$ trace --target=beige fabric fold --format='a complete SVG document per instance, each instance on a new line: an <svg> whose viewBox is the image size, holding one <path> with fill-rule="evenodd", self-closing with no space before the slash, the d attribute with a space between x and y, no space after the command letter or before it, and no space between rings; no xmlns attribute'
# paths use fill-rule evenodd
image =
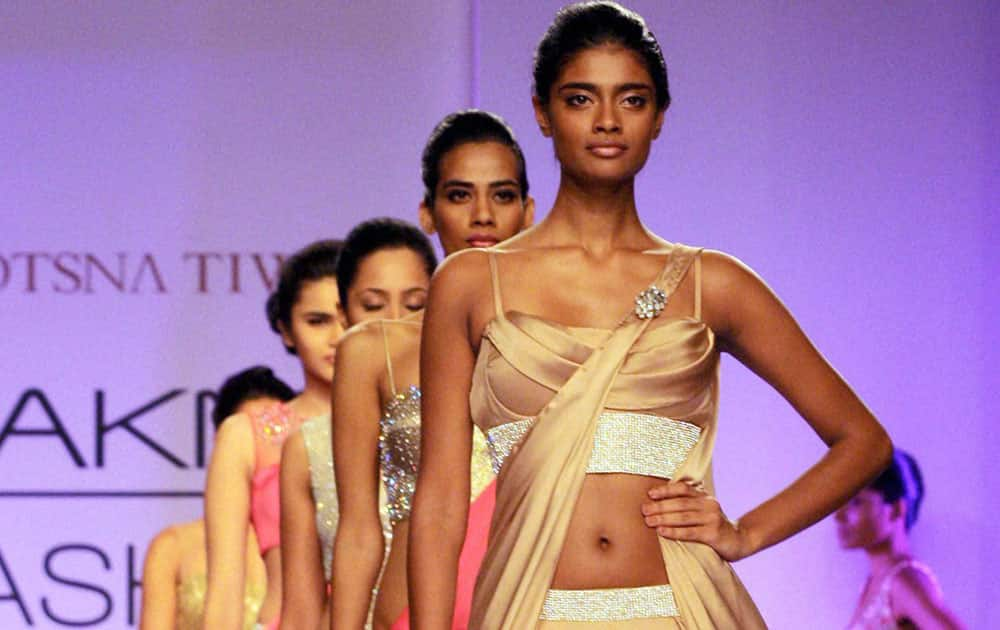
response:
<svg viewBox="0 0 1000 630"><path fill-rule="evenodd" d="M534 628L539 624L539 615L556 567L587 468L599 415L606 409L646 409L701 426L701 437L676 476L711 490L711 453L714 442L717 395L718 353L711 330L695 317L664 317L662 321L627 318L615 330L575 329L529 315L502 312L495 258L502 250L490 254L497 314L486 330L474 373L470 402L474 422L483 430L524 418L510 409L527 399L540 401L532 428L505 462L500 475L490 542L477 584L469 628L489 630ZM665 565L681 612L680 625L686 628L765 628L751 599L728 564L707 546L661 540ZM655 284L671 295L684 277L700 250L675 244Z"/></svg>

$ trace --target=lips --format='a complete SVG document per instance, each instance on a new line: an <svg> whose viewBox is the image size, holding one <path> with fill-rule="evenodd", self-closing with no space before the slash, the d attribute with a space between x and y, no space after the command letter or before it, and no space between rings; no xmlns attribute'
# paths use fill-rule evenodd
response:
<svg viewBox="0 0 1000 630"><path fill-rule="evenodd" d="M597 142L586 145L587 150L598 157L609 159L618 157L624 153L627 149L627 145L616 142Z"/></svg>
<svg viewBox="0 0 1000 630"><path fill-rule="evenodd" d="M497 244L500 241L495 236L484 234L473 234L466 239L466 241L470 247L479 248L484 248L491 247Z"/></svg>

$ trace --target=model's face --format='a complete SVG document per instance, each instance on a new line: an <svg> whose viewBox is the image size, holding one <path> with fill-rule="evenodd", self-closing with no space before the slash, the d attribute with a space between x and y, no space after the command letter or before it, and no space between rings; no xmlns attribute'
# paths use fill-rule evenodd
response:
<svg viewBox="0 0 1000 630"><path fill-rule="evenodd" d="M655 89L650 75L637 53L617 45L604 45L577 52L562 70L552 88L548 105L535 101L536 118L544 134L551 137L564 174L576 178L612 184L634 177L646 162L652 141L658 136L663 120L663 112L656 108Z"/></svg>
<svg viewBox="0 0 1000 630"><path fill-rule="evenodd" d="M378 250L367 256L360 263L353 282L348 291L344 312L350 326L370 319L397 319L424 309L430 280L423 257L411 249L404 247Z"/></svg>
<svg viewBox="0 0 1000 630"><path fill-rule="evenodd" d="M878 492L870 489L864 489L836 512L835 519L838 539L842 547L846 549L860 548L865 549L886 542L893 532L895 507L891 504L886 503Z"/></svg>
<svg viewBox="0 0 1000 630"><path fill-rule="evenodd" d="M336 347L344 330L338 315L339 301L336 280L333 276L303 283L300 289L298 298L291 311L291 329L286 331L282 325L282 337L285 343L294 348L307 374L327 382L332 382Z"/></svg>
<svg viewBox="0 0 1000 630"><path fill-rule="evenodd" d="M471 247L490 247L514 235L529 225L533 218L533 199L522 200L522 193L518 178L518 163L513 151L508 147L496 141L459 144L443 156L439 164L440 177L435 192L433 209L421 203L420 218L422 227L429 233L437 232L446 255Z"/></svg>

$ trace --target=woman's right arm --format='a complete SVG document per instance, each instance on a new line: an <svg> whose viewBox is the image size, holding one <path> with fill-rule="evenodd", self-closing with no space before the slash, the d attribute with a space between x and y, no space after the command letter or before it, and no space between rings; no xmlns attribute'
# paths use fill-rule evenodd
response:
<svg viewBox="0 0 1000 630"><path fill-rule="evenodd" d="M471 304L475 302L476 286L486 276L474 265L479 261L469 256L461 256L447 260L432 280L427 309L424 319L421 356L422 420L420 470L411 518L408 569L411 627L421 629L450 629L453 614L458 562L466 531L469 505L472 426L470 416L469 399L475 356L470 340Z"/></svg>
<svg viewBox="0 0 1000 630"><path fill-rule="evenodd" d="M242 413L223 422L218 432L208 471L205 496L205 513L208 574L204 621L203 627L207 630L235 630L242 627L246 564L246 544L250 515L250 487L254 461L254 438L250 418Z"/></svg>
<svg viewBox="0 0 1000 630"><path fill-rule="evenodd" d="M367 326L348 332L337 347L333 396L332 433L336 486L340 513L333 552L331 628L362 628L366 620L372 594L384 554L384 540L379 511L379 494L380 474L378 460L379 421L381 410L379 390L379 376L383 362L377 360L382 354L375 342L375 328Z"/></svg>
<svg viewBox="0 0 1000 630"><path fill-rule="evenodd" d="M142 607L140 623L140 630L171 630L175 629L176 605L176 583L178 560L178 552L175 532L173 528L167 528L158 534L150 544L145 558L142 581Z"/></svg>
<svg viewBox="0 0 1000 630"><path fill-rule="evenodd" d="M316 524L316 511L310 483L309 458L305 445L301 429L287 439L283 447L280 471L282 587L281 630L314 630L321 621L326 593L326 580L323 572L322 555Z"/></svg>

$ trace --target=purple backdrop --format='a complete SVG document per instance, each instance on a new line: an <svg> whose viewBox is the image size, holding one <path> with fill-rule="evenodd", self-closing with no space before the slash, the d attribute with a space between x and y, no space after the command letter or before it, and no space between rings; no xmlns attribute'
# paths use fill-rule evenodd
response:
<svg viewBox="0 0 1000 630"><path fill-rule="evenodd" d="M162 525L200 514L198 497L39 497L37 493L199 491L203 478L197 423L212 407L198 395L238 368L268 362L295 385L301 377L264 324L262 304L280 256L316 238L343 235L357 220L380 213L413 219L420 194L418 155L429 129L445 112L477 103L509 119L525 146L534 195L543 209L552 202L559 175L548 143L535 129L529 102L531 51L559 3L522 0L456 1L263 9L236 5L135 7L129 3L9 3L0 7L0 273L0 480L0 628L93 621L99 628L126 627L146 542ZM988 562L998 539L991 419L997 418L996 380L986 357L995 343L998 200L1000 21L988 2L882 4L698 4L635 2L659 37L670 68L674 104L639 185L640 208L649 227L670 239L726 250L752 265L780 294L817 344L923 467L929 490L914 545L937 571L950 601L972 627L1000 627L999 590ZM726 360L716 470L720 499L734 517L779 490L821 454L821 443L781 399L737 363ZM843 626L864 577L864 557L838 550L829 521L736 566L774 628Z"/></svg>

